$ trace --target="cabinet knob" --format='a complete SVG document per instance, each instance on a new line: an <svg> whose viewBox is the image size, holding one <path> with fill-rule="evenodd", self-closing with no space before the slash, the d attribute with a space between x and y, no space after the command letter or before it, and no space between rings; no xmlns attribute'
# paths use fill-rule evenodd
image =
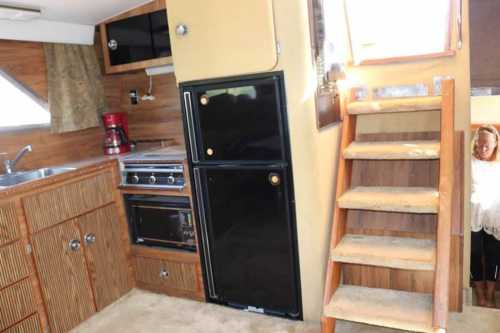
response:
<svg viewBox="0 0 500 333"><path fill-rule="evenodd" d="M279 174L275 173L270 173L268 176L268 181L269 181L271 185L276 186L280 185L281 181L281 178Z"/></svg>
<svg viewBox="0 0 500 333"><path fill-rule="evenodd" d="M81 246L80 241L76 239L73 239L72 241L71 239L68 245L70 250L75 252L79 250Z"/></svg>
<svg viewBox="0 0 500 333"><path fill-rule="evenodd" d="M109 40L107 45L110 50L114 51L118 48L118 44L116 40L112 39L110 40Z"/></svg>
<svg viewBox="0 0 500 333"><path fill-rule="evenodd" d="M165 279L168 278L169 274L167 270L164 268L163 267L160 271L160 274L159 275L161 279Z"/></svg>
<svg viewBox="0 0 500 333"><path fill-rule="evenodd" d="M176 27L176 34L179 36L184 36L188 34L188 27L184 24L178 24Z"/></svg>
<svg viewBox="0 0 500 333"><path fill-rule="evenodd" d="M86 246L87 245L89 245L95 243L96 239L96 238L95 234L91 233L86 233L88 234L85 234L84 238Z"/></svg>

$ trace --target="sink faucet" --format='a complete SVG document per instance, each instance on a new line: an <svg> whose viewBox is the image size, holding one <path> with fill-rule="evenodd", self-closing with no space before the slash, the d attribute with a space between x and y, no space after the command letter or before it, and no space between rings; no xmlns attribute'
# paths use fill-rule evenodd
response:
<svg viewBox="0 0 500 333"><path fill-rule="evenodd" d="M17 154L14 160L5 160L4 163L5 171L7 174L11 174L14 172L14 168L15 166L18 162L27 152L31 152L33 147L29 144L21 149Z"/></svg>

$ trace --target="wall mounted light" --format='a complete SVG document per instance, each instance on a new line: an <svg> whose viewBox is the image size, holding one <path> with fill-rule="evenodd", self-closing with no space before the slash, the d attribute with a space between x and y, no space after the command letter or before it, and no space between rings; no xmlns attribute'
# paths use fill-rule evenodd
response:
<svg viewBox="0 0 500 333"><path fill-rule="evenodd" d="M20 21L26 21L35 19L41 17L41 10L39 9L25 8L0 4L0 19Z"/></svg>

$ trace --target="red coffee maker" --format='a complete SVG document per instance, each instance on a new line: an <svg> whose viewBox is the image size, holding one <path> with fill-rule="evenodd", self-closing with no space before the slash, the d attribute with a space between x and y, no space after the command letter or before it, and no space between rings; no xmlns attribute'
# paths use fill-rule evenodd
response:
<svg viewBox="0 0 500 333"><path fill-rule="evenodd" d="M128 123L126 113L120 112L114 113L107 113L103 114L103 123L105 131L104 146L104 153L107 155L120 154L125 153L130 151L130 143L128 137Z"/></svg>

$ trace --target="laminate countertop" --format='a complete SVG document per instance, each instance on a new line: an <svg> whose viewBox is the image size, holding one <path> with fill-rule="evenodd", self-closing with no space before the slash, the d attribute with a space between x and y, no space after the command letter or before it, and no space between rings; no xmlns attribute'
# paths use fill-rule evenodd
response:
<svg viewBox="0 0 500 333"><path fill-rule="evenodd" d="M0 187L0 200L17 195L32 191L39 188L97 171L112 167L118 168L120 162L127 161L142 161L146 157L150 157L149 162L173 162L184 161L186 158L185 148L181 146L172 146L170 147L153 149L142 151L136 151L120 155L99 156L86 159L61 165L48 167L51 168L66 168L68 169L60 173L41 178L26 181L12 186ZM37 170L27 170L27 172Z"/></svg>

